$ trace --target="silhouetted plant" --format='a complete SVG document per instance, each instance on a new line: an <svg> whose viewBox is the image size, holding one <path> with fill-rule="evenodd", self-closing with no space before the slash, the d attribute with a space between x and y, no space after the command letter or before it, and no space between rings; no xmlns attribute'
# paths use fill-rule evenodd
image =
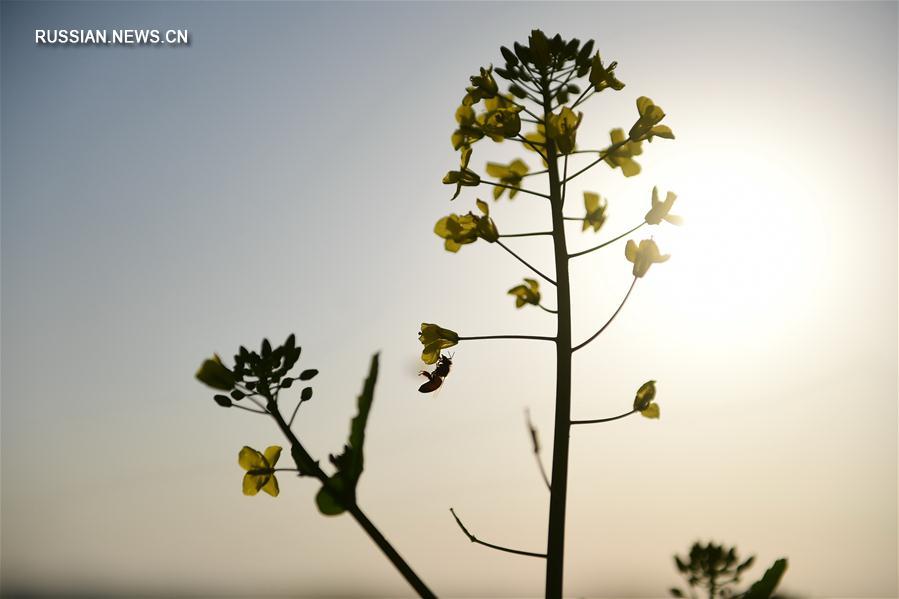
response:
<svg viewBox="0 0 899 599"><path fill-rule="evenodd" d="M234 358L234 368L227 368L218 355L204 361L195 377L212 388L229 394L214 394L214 400L219 406L238 409L271 417L290 444L290 453L296 468L274 468L281 454L281 446L270 446L262 453L244 445L238 456L239 465L246 471L243 481L243 494L255 495L261 490L274 497L280 494L275 472L288 471L300 476L317 479L322 485L315 499L319 510L324 515L351 514L421 597L436 597L363 512L357 503L356 486L363 470L363 449L366 424L373 400L378 371L378 354L372 357L369 373L358 400L358 413L351 421L349 438L341 454L328 456L335 473L328 475L308 452L291 428L302 404L313 397L312 386L304 386L288 420L281 411L281 392L292 387L296 381L307 382L319 373L314 369L303 370L296 376L288 376L300 357L301 348L295 346L295 337L292 333L282 345L274 349L268 340L263 340L260 352L249 351L242 345ZM240 405L244 401L254 406Z"/></svg>
<svg viewBox="0 0 899 599"><path fill-rule="evenodd" d="M595 192L584 192L584 216L566 215L565 206L569 183L601 163L629 178L642 170L634 158L642 153L644 141L675 138L670 128L660 124L666 113L645 95L636 99L638 118L626 134L623 127L610 130L610 144L596 149L580 149L578 134L584 115L574 111L597 93L622 90L625 86L616 76L617 62L605 63L591 41L567 40L533 30L526 45L515 43L512 48L500 47L505 66L479 68L455 113L457 127L450 137L453 148L460 152L460 166L444 175L443 183L455 186L451 201L459 197L463 189L490 185L495 202L507 193L510 200L522 196L540 199L551 212L551 227L547 230L508 234L494 222L486 202L476 199L477 212L450 214L437 222L433 231L443 239L446 251L455 252L480 240L502 248L537 275L509 289L517 308L532 305L556 315L557 331L553 337L526 335L464 335L432 323L422 323L419 338L423 345L422 360L427 364L440 363L442 350L470 340L519 339L553 342L556 347L556 393L551 477L547 477L542 466L537 430L527 418L534 451L551 494L546 553L525 551L485 542L471 533L453 509L452 513L463 533L473 542L511 553L546 559L545 597L560 598L563 591L564 538L569 454L569 432L572 425L607 422L638 413L648 418L659 418L655 380L640 385L630 411L612 417L583 420L571 420L571 355L599 336L623 308L638 279L646 275L651 265L669 260L652 239L626 241L624 257L633 264L633 280L616 312L592 335L579 344L572 343L569 261L607 246L648 225L659 225L663 220L678 225L681 219L670 213L677 195L670 192L660 201L657 188L652 188L648 211L642 221L625 232L585 250L570 253L567 245L565 223L580 222L582 231L601 232L609 217L608 200ZM518 144L541 159L544 169L534 170L523 157L514 157L507 163L487 162L484 177L471 166L474 144L484 139ZM546 235L553 243L555 272L552 277L540 271L505 244L509 238ZM556 308L545 306L540 280L556 289ZM503 93L494 75L508 81L507 93ZM525 185L539 176L544 185ZM586 155L590 162L576 165Z"/></svg>
<svg viewBox="0 0 899 599"><path fill-rule="evenodd" d="M704 590L707 594L708 599L715 599L719 597L738 599L768 599L772 596L787 567L787 560L783 558L778 560L768 569L763 577L743 592L737 592L733 587L740 582L741 576L754 563L755 555L741 561L735 547L727 548L710 542L705 546L696 541L691 548L688 557L684 558L675 555L674 559L677 569L689 584L688 594L677 588L673 588L669 591L672 596L697 598L696 590Z"/></svg>
<svg viewBox="0 0 899 599"><path fill-rule="evenodd" d="M654 187L645 219L625 232L585 250L569 253L566 240L565 222L580 222L582 231L600 232L608 219L608 200L594 192L584 192L584 216L566 216L564 209L569 182L602 163L630 178L642 170L634 158L642 154L642 142L660 138L674 139L671 129L659 124L666 113L645 95L636 99L638 118L626 134L622 127L610 130L610 144L598 149L579 149L577 136L584 114L574 110L598 93L625 88L615 73L617 62L606 64L593 50L594 42L567 41L533 30L526 44L500 48L506 65L502 68L479 68L455 114L457 126L450 139L460 154L460 167L445 174L444 183L455 186L453 200L467 187L492 186L493 201L525 195L547 201L551 215L550 230L501 235L486 202L476 199L477 213L450 214L437 222L434 229L450 253L481 240L502 248L537 275L509 289L517 308L532 305L557 316L556 336L512 335L464 336L432 323L421 323L419 336L424 364L435 365L434 370L421 372L429 380L419 388L423 393L436 390L448 374L453 360L441 352L466 340L519 339L553 342L556 347L556 381L553 447L551 477L543 470L538 433L528 417L528 427L541 474L551 494L546 552L523 551L483 541L470 532L453 511L457 524L472 542L510 553L546 559L546 598L562 597L565 524L570 426L614 421L638 413L650 419L659 419L655 380L640 385L628 410L615 416L585 420L571 420L571 356L599 336L615 320L637 283L653 265L668 260L652 239L626 241L624 257L633 264L633 278L618 308L598 330L580 344L572 344L569 261L608 246L647 225L658 225L664 220L678 225L679 217L669 214L677 196L669 191L661 202ZM229 369L217 355L203 363L196 378L225 394L214 395L216 404L271 417L287 440L295 468L275 468L282 449L274 444L262 452L246 446L239 453L239 464L244 470L243 493L254 496L261 490L275 497L280 492L275 472L290 471L299 476L314 478L322 485L315 499L319 510L328 516L349 512L422 598L434 595L359 508L355 490L363 468L363 441L378 371L378 355L373 357L343 453L329 457L333 473L328 475L310 455L291 429L301 404L312 398L312 387L304 387L288 419L281 410L281 392L315 376L316 370L304 370L297 376L288 376L301 355L292 334L283 345L273 349L266 339L258 353L241 347ZM484 138L518 143L541 159L544 169L534 170L519 156L507 163L487 162L484 172L495 180L480 177L471 167L472 145ZM552 279L515 253L503 240L529 236L547 236L553 241L555 272ZM544 306L539 278L556 289L556 308ZM526 178L545 176L545 191L524 187ZM569 166L585 156L593 159L569 174ZM508 81L508 93L502 93L493 73ZM524 122L534 129L522 135Z"/></svg>

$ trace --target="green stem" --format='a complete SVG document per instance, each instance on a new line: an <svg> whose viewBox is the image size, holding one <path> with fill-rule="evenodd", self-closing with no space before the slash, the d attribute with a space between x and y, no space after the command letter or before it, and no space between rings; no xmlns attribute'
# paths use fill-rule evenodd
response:
<svg viewBox="0 0 899 599"><path fill-rule="evenodd" d="M621 310L629 297L638 279L639 278L635 276L624 298L616 310L608 320L600 329L584 342L572 348L572 353L584 347L600 335L612 322Z"/></svg>
<svg viewBox="0 0 899 599"><path fill-rule="evenodd" d="M578 252L569 255L569 258L573 258L584 255L602 248L636 231L646 224L645 221L626 232L612 239L591 248ZM572 219L575 220L584 220L582 219Z"/></svg>
<svg viewBox="0 0 899 599"><path fill-rule="evenodd" d="M570 425L588 424L609 422L623 418L628 416L637 412L638 410L634 409L628 412L617 416L605 418L585 420L572 420Z"/></svg>
<svg viewBox="0 0 899 599"><path fill-rule="evenodd" d="M310 456L284 420L273 400L269 397L268 407L279 428L291 444L291 454L300 472L310 474L319 480L326 489L335 497L340 497L346 509L369 536L417 593L421 597L427 599L436 599L436 595L425 584L361 510L357 504L354 498L348 498L340 489L336 489L327 474L322 471L317 462Z"/></svg>
<svg viewBox="0 0 899 599"><path fill-rule="evenodd" d="M557 161L557 150L553 141L548 138L546 144L551 210L552 216L557 295L557 332L555 410L551 478L552 483L550 500L547 545L547 564L545 584L545 599L561 599L563 591L565 531L569 453L571 368L571 336L570 291L567 250L562 203L562 190ZM544 79L543 106L545 119L551 112L551 99L548 86Z"/></svg>
<svg viewBox="0 0 899 599"><path fill-rule="evenodd" d="M529 237L532 236L548 236L552 235L552 231L542 231L540 232L534 232L514 234L500 234L499 237L502 238Z"/></svg>
<svg viewBox="0 0 899 599"><path fill-rule="evenodd" d="M543 341L555 341L557 338L542 336L520 335L488 335L484 336L458 336L458 341L486 340L509 339L545 340Z"/></svg>
<svg viewBox="0 0 899 599"><path fill-rule="evenodd" d="M523 188L492 181L481 179L480 182L491 186L503 188L511 190L516 190L525 193L548 199L549 197L548 195L526 189Z"/></svg>
<svg viewBox="0 0 899 599"><path fill-rule="evenodd" d="M471 534L461 521L452 508L449 509L458 525L471 542L504 552L532 557L546 558L546 554L537 553L514 549L498 545L483 541Z"/></svg>
<svg viewBox="0 0 899 599"><path fill-rule="evenodd" d="M526 261L500 241L497 240L495 243L504 249L523 264L529 268L535 273L542 278L548 282L553 285L558 284L552 279L551 279Z"/></svg>

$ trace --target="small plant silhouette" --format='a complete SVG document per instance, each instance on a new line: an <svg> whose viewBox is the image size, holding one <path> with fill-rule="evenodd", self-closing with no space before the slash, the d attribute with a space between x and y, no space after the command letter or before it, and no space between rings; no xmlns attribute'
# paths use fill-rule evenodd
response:
<svg viewBox="0 0 899 599"><path fill-rule="evenodd" d="M419 389L426 393L436 390L450 371L451 357L441 352L462 342L503 339L550 342L556 346L555 411L550 475L543 468L538 433L528 416L528 427L542 477L551 495L545 552L524 551L481 540L469 531L453 509L452 514L464 534L475 543L509 553L546 559L545 597L562 597L570 428L575 425L606 423L638 413L651 420L660 418L654 379L639 385L627 410L617 415L585 420L571 420L571 357L603 333L621 311L639 279L645 276L652 265L668 260L651 238L625 243L623 255L632 265L632 280L618 308L590 337L573 344L569 261L616 243L646 225L657 226L663 221L679 225L680 218L670 213L677 196L669 191L663 201L653 186L645 219L624 232L582 251L568 252L566 223L580 223L582 232L600 233L609 218L608 199L595 192L583 192L584 215L569 215L565 208L570 182L602 163L630 178L642 170L634 158L642 154L643 144L657 138L674 139L671 128L660 124L666 113L646 96L636 98L637 120L628 130L613 128L608 143L594 149L580 149L578 135L584 113L574 111L598 93L625 88L615 73L617 62L604 63L592 41L566 40L533 29L527 43L500 48L505 67L479 68L454 115L457 124L450 141L460 155L460 166L444 175L443 183L454 186L453 201L466 188L489 186L494 201L522 196L539 199L552 214L549 230L502 234L490 214L488 202L476 199L477 213L451 214L437 221L434 230L450 253L481 240L502 248L535 274L509 290L517 308L535 306L556 317L557 331L553 337L518 334L466 336L433 323L420 324L421 360L435 369L421 371L426 380ZM378 371L378 355L374 356L358 402L358 410L342 453L329 457L331 475L311 456L291 429L301 405L312 398L312 386L304 386L289 418L282 411L281 392L313 378L318 371L309 369L290 375L301 354L292 335L278 348L265 339L258 353L241 347L229 369L217 355L203 363L196 378L224 394L213 395L216 404L271 417L288 441L295 468L275 468L282 448L270 445L263 453L246 446L239 453L239 464L244 470L243 493L255 496L260 490L277 497L279 490L276 471L288 471L317 480L321 485L315 501L324 515L350 514L422 598L435 596L361 510L355 490L363 469L363 444ZM507 163L487 162L484 179L470 166L474 145L484 138L518 144L541 160L544 169L533 170L525 159L516 156ZM534 267L506 244L507 239L542 235L552 241L555 269L552 278ZM545 305L541 281L555 289L555 308ZM494 74L508 81L508 93L501 92Z"/></svg>
<svg viewBox="0 0 899 599"><path fill-rule="evenodd" d="M674 559L677 569L686 580L689 587L688 594L677 588L670 589L670 594L674 597L684 597L697 598L696 589L706 590L708 599L724 598L743 599L767 599L773 595L787 567L787 560L783 558L779 559L768 569L763 577L743 592L734 591L733 586L739 583L742 575L754 563L755 555L741 561L735 547L726 548L722 545L717 545L711 542L705 545L694 542L686 559L675 555Z"/></svg>

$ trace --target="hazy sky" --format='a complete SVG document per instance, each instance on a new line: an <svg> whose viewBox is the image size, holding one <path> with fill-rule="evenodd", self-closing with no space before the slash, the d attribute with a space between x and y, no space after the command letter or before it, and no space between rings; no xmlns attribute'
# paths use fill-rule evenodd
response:
<svg viewBox="0 0 899 599"><path fill-rule="evenodd" d="M543 563L471 545L455 527L449 506L483 539L534 551L544 550L548 499L531 455L522 412L529 405L547 447L551 447L554 363L550 343L466 342L456 348L454 371L437 397L418 394L418 324L434 321L467 335L555 332L552 316L533 308L516 311L506 291L529 273L500 249L482 242L448 255L431 229L441 215L470 209L489 189L468 190L452 204L440 179L458 160L448 141L468 77L533 28L596 42L627 87L589 100L578 138L581 148L604 147L609 129L634 123L636 97L646 94L663 107L678 140L645 144L642 175L629 179L603 166L575 181L569 213L580 217L582 190L609 197L611 217L597 237L572 224L570 247L582 249L640 223L654 186L675 191L686 225L648 230L672 260L651 268L609 331L574 358L573 417L593 418L625 412L642 381L657 379L661 421L638 418L572 430L566 585L570 596L658 597L679 581L670 556L711 538L759 555L754 577L780 555L791 559L783 588L801 596L893 597L897 596L897 3L401 3L2 3L2 584L6 588L404 596L408 588L350 517L322 518L313 505L317 484L281 475L281 497L243 497L237 450L285 443L269 420L218 407L192 375L204 357L296 333L306 368L319 368L315 399L302 407L297 431L320 459L342 447L370 354L382 351L382 373L369 426L359 503L441 596L538 596L543 590ZM620 242L573 262L575 339L586 338L615 310L631 279ZM189 28L190 47L36 47L34 28ZM539 198L491 204L502 232L546 229L549 215ZM515 248L542 268L553 268L546 239L515 240ZM524 155L515 145L481 143L471 165Z"/></svg>

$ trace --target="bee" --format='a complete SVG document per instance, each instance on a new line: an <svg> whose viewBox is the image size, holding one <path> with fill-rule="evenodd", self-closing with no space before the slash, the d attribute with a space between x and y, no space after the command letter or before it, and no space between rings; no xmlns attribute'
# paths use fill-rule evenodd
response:
<svg viewBox="0 0 899 599"><path fill-rule="evenodd" d="M429 393L438 389L443 383L444 378L448 377L452 363L452 355L448 356L441 355L433 372L424 371L420 371L420 376L425 376L428 380L419 387L419 392L424 393Z"/></svg>

